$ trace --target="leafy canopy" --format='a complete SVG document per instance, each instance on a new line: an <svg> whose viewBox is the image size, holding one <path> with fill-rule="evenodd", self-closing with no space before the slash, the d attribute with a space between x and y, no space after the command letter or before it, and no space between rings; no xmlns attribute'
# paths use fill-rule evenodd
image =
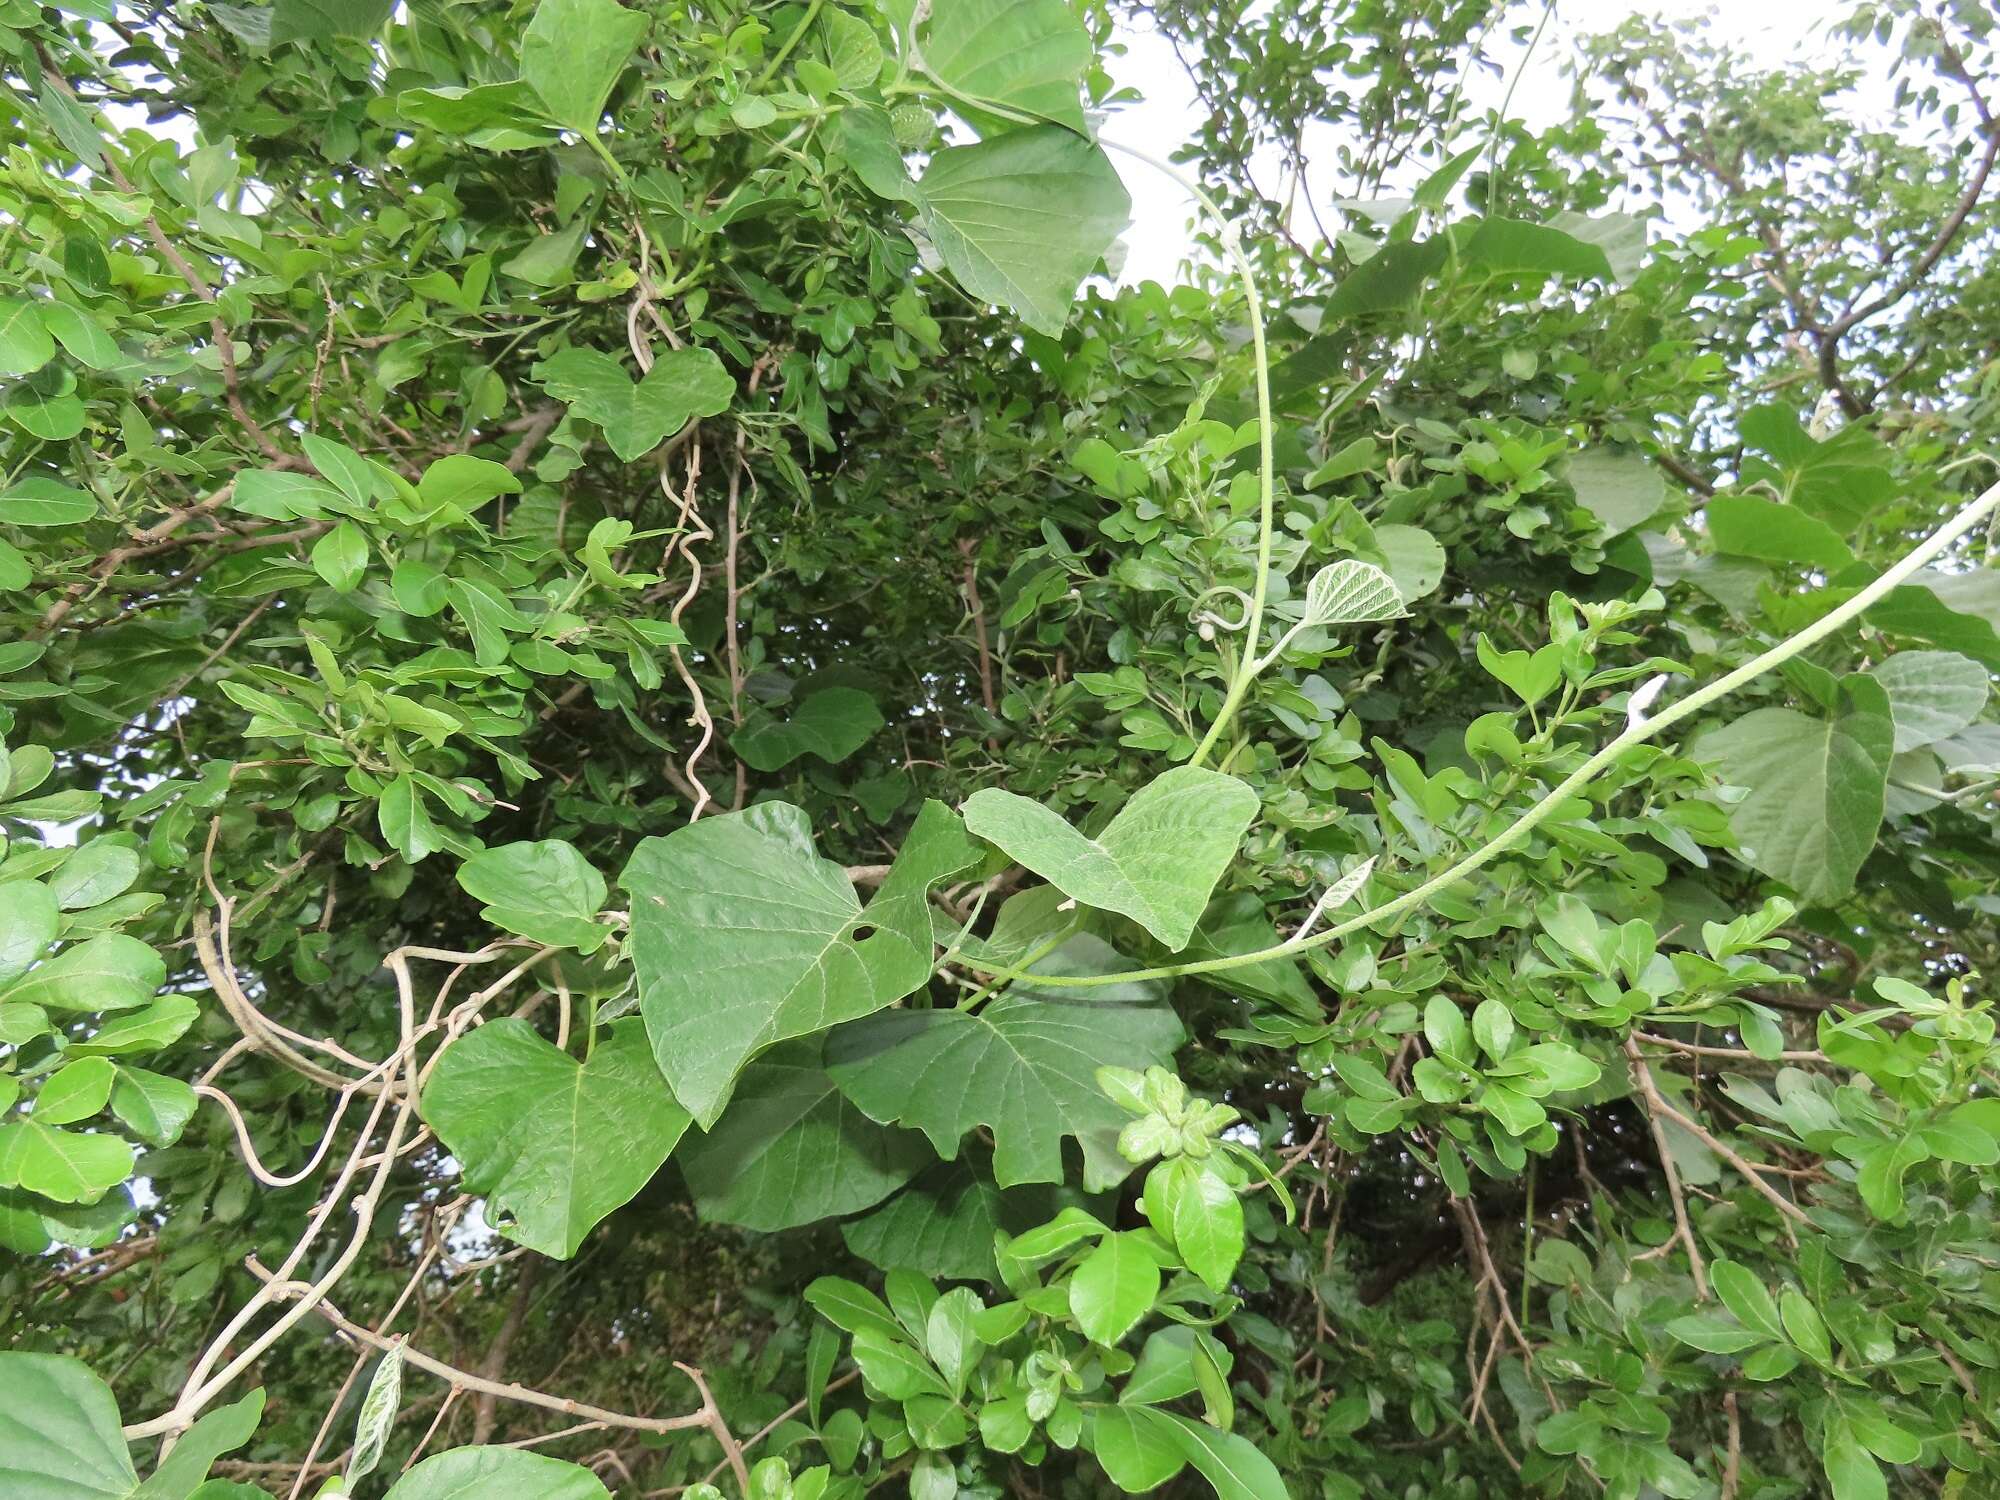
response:
<svg viewBox="0 0 2000 1500"><path fill-rule="evenodd" d="M1639 20L1587 37L1522 3L679 0L202 0L151 8L0 4L9 147L0 170L0 1250L0 1491L46 1500L651 1494L778 1500L1214 1491L1220 1500L1984 1494L2000 1484L1995 949L2000 579L1992 547L1994 35L1978 6L1868 0L1836 24L1837 61L1765 74L1702 31ZM1166 185L1112 75L1137 24L1162 32L1190 74L1195 256L1173 286L1113 284L1140 186ZM1558 50L1576 85L1568 117L1532 132L1502 104L1523 50ZM1866 128L1870 79L1895 76L1895 128Z"/></svg>

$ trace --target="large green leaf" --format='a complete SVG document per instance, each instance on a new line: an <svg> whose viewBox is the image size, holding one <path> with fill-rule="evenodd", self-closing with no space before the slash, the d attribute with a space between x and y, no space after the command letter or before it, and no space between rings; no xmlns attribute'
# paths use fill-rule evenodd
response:
<svg viewBox="0 0 2000 1500"><path fill-rule="evenodd" d="M1867 516L1898 493L1898 480L1889 469L1889 448L1864 424L1848 424L1822 440L1811 436L1792 406L1772 403L1745 411L1737 424L1747 446L1769 457L1769 461L1747 453L1739 465L1739 485L1767 484L1787 501L1844 533L1851 533Z"/></svg>
<svg viewBox="0 0 2000 1500"><path fill-rule="evenodd" d="M1805 903L1823 903L1844 896L1873 846L1884 811L1887 770L1893 754L1894 728L1884 687L1868 676L1842 678L1836 712L1824 720L1781 707L1755 710L1697 741L1692 751L1722 781L1747 791L1730 812L1730 821L1748 860L1758 869L1794 888Z"/></svg>
<svg viewBox="0 0 2000 1500"><path fill-rule="evenodd" d="M1052 336L1060 334L1079 283L1094 269L1130 216L1130 199L1103 150L1069 130L1051 125L1020 130L977 144L936 151L920 183L919 196L926 231L947 268L971 296L1008 307L1034 329Z"/></svg>
<svg viewBox="0 0 2000 1500"><path fill-rule="evenodd" d="M9 881L0 890L0 972L0 986L29 970L55 940L60 922L60 909L57 897L49 886L33 881Z"/></svg>
<svg viewBox="0 0 2000 1500"><path fill-rule="evenodd" d="M921 1135L875 1123L844 1097L823 1066L820 1038L785 1042L746 1067L727 1109L707 1135L684 1142L678 1158L702 1218L767 1232L871 1208L935 1158Z"/></svg>
<svg viewBox="0 0 2000 1500"><path fill-rule="evenodd" d="M1168 1061L1183 1036L1178 1018L1165 1005L1102 997L1103 991L1035 991L1021 984L975 1012L960 1010L895 1010L840 1029L828 1044L828 1065L842 1089L874 1119L923 1129L942 1156L954 1158L965 1135L980 1125L993 1130L995 1178L1001 1186L1063 1180L1061 1139L1074 1136L1083 1150L1085 1190L1097 1191L1121 1180L1131 1168L1117 1152L1117 1137L1128 1117L1095 1084L1096 1068L1108 1064L1137 1068ZM1110 951L1088 936L1073 939L1037 967L1047 972L1106 971ZM1150 998L1153 988L1128 988Z"/></svg>
<svg viewBox="0 0 2000 1500"><path fill-rule="evenodd" d="M521 73L547 107L551 118L580 133L596 134L610 90L648 25L646 14L620 6L616 0L542 0L521 42Z"/></svg>
<svg viewBox="0 0 2000 1500"><path fill-rule="evenodd" d="M394 96L394 106L400 118L449 136L462 138L481 149L499 151L533 149L548 145L557 138L555 128L544 121L540 98L525 80L515 79L469 88L450 86L404 91Z"/></svg>
<svg viewBox="0 0 2000 1500"><path fill-rule="evenodd" d="M1046 119L1080 134L1087 129L1079 97L1079 81L1094 59L1090 37L1064 0L932 0L927 22L918 29L924 71L962 102L992 105Z"/></svg>
<svg viewBox="0 0 2000 1500"><path fill-rule="evenodd" d="M1454 237L1461 239L1460 258L1466 266L1504 275L1544 276L1557 275L1579 279L1616 280L1610 261L1602 245L1586 242L1556 227L1501 217L1486 217L1454 229Z"/></svg>
<svg viewBox="0 0 2000 1500"><path fill-rule="evenodd" d="M2000 610L1988 616L1980 612L1975 601L1963 595L1959 576L1927 568L1914 575L1910 583L1897 587L1863 616L1868 624L1892 634L1909 637L1968 656L1992 670L2000 672ZM1856 590L1878 577L1881 570L1859 563L1839 574L1833 582L1843 589Z"/></svg>
<svg viewBox="0 0 2000 1500"><path fill-rule="evenodd" d="M908 1268L938 1278L958 1280L996 1280L998 1275L994 1252L995 1231L1014 1234L1052 1218L1059 1200L1048 1188L1033 1186L1003 1190L993 1181L989 1155L970 1149L960 1160L933 1163L901 1192L870 1213L842 1224L841 1235L851 1253L883 1269Z"/></svg>
<svg viewBox="0 0 2000 1500"><path fill-rule="evenodd" d="M1086 838L1048 808L1019 795L993 788L979 790L964 804L967 828L1084 905L1129 916L1174 952L1186 947L1216 885L1258 811L1258 796L1244 781L1201 768L1184 765L1165 772L1133 795L1096 839Z"/></svg>
<svg viewBox="0 0 2000 1500"><path fill-rule="evenodd" d="M1876 1461L1859 1442L1851 1426L1846 1421L1831 1421L1826 1426L1822 1459L1833 1500L1886 1500L1889 1493L1886 1479Z"/></svg>
<svg viewBox="0 0 2000 1500"><path fill-rule="evenodd" d="M1179 1444L1188 1461L1210 1482L1220 1500L1290 1500L1283 1480L1270 1460L1247 1439L1173 1413L1162 1413L1174 1424Z"/></svg>
<svg viewBox="0 0 2000 1500"><path fill-rule="evenodd" d="M129 1497L139 1482L122 1435L118 1408L111 1390L78 1359L54 1354L0 1352L0 1490L10 1500L93 1500L97 1497Z"/></svg>
<svg viewBox="0 0 2000 1500"><path fill-rule="evenodd" d="M1868 674L1884 687L1895 729L1894 748L1899 753L1949 738L1973 723L1984 709L1991 687L1987 669L1957 652L1902 651L1870 670Z"/></svg>
<svg viewBox="0 0 2000 1500"><path fill-rule="evenodd" d="M1607 447L1590 447L1570 456L1563 473L1575 491L1577 502L1596 517L1607 534L1616 536L1651 518L1666 501L1666 486L1661 470L1638 453Z"/></svg>
<svg viewBox="0 0 2000 1500"><path fill-rule="evenodd" d="M1617 282L1630 283L1637 274L1644 259L1647 243L1646 220L1636 214L1616 213L1589 216L1573 212L1563 212L1552 216L1546 227L1560 231L1582 244L1595 246L1603 252L1612 277Z"/></svg>
<svg viewBox="0 0 2000 1500"><path fill-rule="evenodd" d="M919 988L930 975L934 952L927 894L935 884L974 865L979 855L950 808L926 802L890 873L865 911L841 868L814 853L809 816L796 806L770 801L738 813L709 818L639 845L620 880L632 903L632 951L646 1024L659 1064L675 1094L706 1130L718 1119L745 1064L765 1047L873 1013Z"/></svg>
<svg viewBox="0 0 2000 1500"><path fill-rule="evenodd" d="M178 1138L196 1109L197 1097L186 1081L126 1064L119 1063L109 1102L113 1114L130 1132L151 1145L169 1146Z"/></svg>
<svg viewBox="0 0 2000 1500"><path fill-rule="evenodd" d="M202 1483L216 1459L246 1444L254 1434L263 1413L265 1394L260 1388L238 1402L206 1412L185 1433L136 1493L135 1500L187 1500Z"/></svg>
<svg viewBox="0 0 2000 1500"><path fill-rule="evenodd" d="M510 1018L493 1021L453 1043L440 1058L422 1097L424 1117L462 1165L466 1190L482 1195L513 1221L502 1228L509 1237L553 1257L568 1258L591 1228L638 1193L671 1153L690 1117L670 1096L651 1058L642 1026L635 1018L614 1022L583 1065L542 1038L527 1021Z"/></svg>
<svg viewBox="0 0 2000 1500"><path fill-rule="evenodd" d="M464 1447L433 1455L405 1473L388 1492L387 1500L525 1500L609 1500L609 1493L592 1472L577 1465L523 1450L495 1447Z"/></svg>
<svg viewBox="0 0 2000 1500"><path fill-rule="evenodd" d="M1448 246L1443 237L1425 240L1395 241L1385 245L1354 268L1341 280L1324 304L1324 316L1332 321L1405 307L1414 301L1426 282L1446 264Z"/></svg>
<svg viewBox="0 0 2000 1500"><path fill-rule="evenodd" d="M1170 1416L1141 1406L1113 1406L1098 1406L1093 1410L1090 1434L1091 1447L1109 1478L1122 1490L1136 1494L1154 1490L1180 1472L1186 1466L1187 1458Z"/></svg>
<svg viewBox="0 0 2000 1500"><path fill-rule="evenodd" d="M271 10L269 36L271 44L329 38L370 36L379 29L394 9L393 0L277 0Z"/></svg>
<svg viewBox="0 0 2000 1500"><path fill-rule="evenodd" d="M692 420L725 411L735 395L735 383L713 351L697 348L663 351L641 381L633 382L618 359L596 350L568 347L534 368L549 394L569 404L573 413L597 424L616 456L627 463L642 457Z"/></svg>
<svg viewBox="0 0 2000 1500"><path fill-rule="evenodd" d="M1853 561L1852 552L1835 528L1798 508L1755 495L1727 495L1714 497L1705 509L1705 524L1717 550L1725 554L1836 570Z"/></svg>
<svg viewBox="0 0 2000 1500"><path fill-rule="evenodd" d="M55 344L45 325L40 302L35 299L16 297L0 298L0 376L14 377L29 374L39 369L54 356Z"/></svg>
<svg viewBox="0 0 2000 1500"><path fill-rule="evenodd" d="M112 932L70 946L18 979L0 997L11 1003L31 1003L50 1010L93 1012L134 1009L150 1001L165 980L165 962L151 946L124 934Z"/></svg>
<svg viewBox="0 0 2000 1500"><path fill-rule="evenodd" d="M731 747L750 768L766 772L777 771L804 755L812 754L829 763L838 763L862 747L885 722L872 696L851 687L835 686L819 690L803 698L786 720L758 711L730 739Z"/></svg>
<svg viewBox="0 0 2000 1500"><path fill-rule="evenodd" d="M542 944L571 947L586 955L595 952L611 933L593 919L606 897L605 881L572 845L559 839L497 846L479 853L462 863L457 876L461 888L486 905L481 915L489 922Z"/></svg>

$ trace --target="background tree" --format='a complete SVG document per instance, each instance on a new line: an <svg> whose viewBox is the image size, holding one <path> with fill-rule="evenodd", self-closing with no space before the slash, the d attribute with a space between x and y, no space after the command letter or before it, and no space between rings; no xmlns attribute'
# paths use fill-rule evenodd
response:
<svg viewBox="0 0 2000 1500"><path fill-rule="evenodd" d="M1125 12L1052 0L756 5L280 0L270 6L0 6L10 118L0 204L0 799L0 1289L0 1479L30 1496L352 1493L637 1496L715 1482L757 1500L1211 1488L1225 1500L1425 1494L1978 1495L2000 1475L1999 1110L1991 1007L2000 603L1990 518L1991 23L1980 7L1862 6L1824 72L1762 76L1693 33L1634 23L1578 51L1571 119L1542 135L1472 106L1470 81L1548 40L1541 6L1149 6L1211 110L1182 170L1209 205L1191 285L1083 291L1128 216L1120 175L1146 171L1099 60ZM1895 75L1901 129L1854 129L1858 82Z"/></svg>

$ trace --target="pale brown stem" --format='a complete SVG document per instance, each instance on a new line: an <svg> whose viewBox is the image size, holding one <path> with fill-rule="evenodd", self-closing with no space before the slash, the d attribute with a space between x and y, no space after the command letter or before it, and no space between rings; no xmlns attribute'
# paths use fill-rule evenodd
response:
<svg viewBox="0 0 2000 1500"><path fill-rule="evenodd" d="M505 1317L480 1365L479 1373L484 1378L495 1381L504 1372L509 1351L523 1324L533 1297L542 1261L530 1257L522 1263L514 1294ZM497 1397L493 1391L480 1391L475 1399L472 1444L481 1446L490 1440L495 1426Z"/></svg>
<svg viewBox="0 0 2000 1500"><path fill-rule="evenodd" d="M982 703L990 717L998 717L993 661L981 597L978 590L976 553L977 538L962 538L957 545L964 562L962 590L974 629ZM990 736L986 742L988 750L998 750L998 741Z"/></svg>
<svg viewBox="0 0 2000 1500"><path fill-rule="evenodd" d="M1694 1136L1732 1167L1762 1196L1766 1198L1783 1216L1780 1227L1790 1245L1796 1246L1796 1238L1787 1220L1811 1227L1810 1217L1794 1203L1777 1192L1764 1179L1756 1167L1698 1123L1669 1103L1655 1090L1648 1103Z"/></svg>
<svg viewBox="0 0 2000 1500"><path fill-rule="evenodd" d="M1637 1043L1636 1037L1628 1037L1624 1045L1633 1079L1648 1105L1648 1121L1667 1186L1676 1225L1676 1234L1688 1256L1692 1278L1700 1298L1707 1300L1710 1294L1705 1264L1690 1223L1681 1182L1661 1117L1665 1106Z"/></svg>
<svg viewBox="0 0 2000 1500"><path fill-rule="evenodd" d="M489 1392L499 1399L530 1405L614 1427L658 1433L678 1432L711 1425L710 1408L675 1417L656 1418L620 1413L524 1387L516 1383L491 1380L449 1364L404 1343L404 1362L473 1393ZM347 1317L337 1306L323 1297L312 1299L308 1284L278 1279L252 1256L247 1263L251 1273L266 1281L267 1289L278 1299L306 1299L303 1309L325 1320L351 1340L385 1351L399 1341L381 1335Z"/></svg>

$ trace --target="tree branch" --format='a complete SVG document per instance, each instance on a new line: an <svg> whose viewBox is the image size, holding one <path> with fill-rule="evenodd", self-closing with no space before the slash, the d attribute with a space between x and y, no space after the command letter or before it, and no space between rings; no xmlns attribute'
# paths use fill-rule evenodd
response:
<svg viewBox="0 0 2000 1500"><path fill-rule="evenodd" d="M405 1363L472 1392L627 1429L659 1433L672 1433L710 1425L712 1404L706 1400L702 1409L675 1417L657 1418L616 1412L508 1382L498 1381L458 1368L404 1343ZM313 1300L308 1310L336 1328L349 1339L385 1351L402 1341L379 1334L346 1316L327 1298ZM252 1255L246 1261L247 1268L264 1283L272 1296L283 1301L309 1298L312 1288L306 1283L278 1279Z"/></svg>

